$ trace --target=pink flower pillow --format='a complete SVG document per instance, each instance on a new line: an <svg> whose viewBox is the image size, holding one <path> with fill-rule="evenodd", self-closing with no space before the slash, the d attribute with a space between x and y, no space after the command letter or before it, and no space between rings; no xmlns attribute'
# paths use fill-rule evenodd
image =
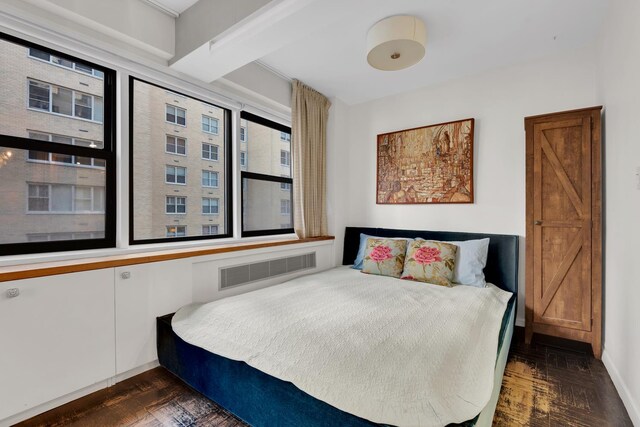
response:
<svg viewBox="0 0 640 427"><path fill-rule="evenodd" d="M424 240L414 240L408 247L401 279L413 280L430 283L443 286L451 287L454 274L457 246L453 244L436 241Z"/></svg>
<svg viewBox="0 0 640 427"><path fill-rule="evenodd" d="M399 240L370 238L367 239L362 271L364 273L388 276L399 278L403 269L407 244L407 240Z"/></svg>

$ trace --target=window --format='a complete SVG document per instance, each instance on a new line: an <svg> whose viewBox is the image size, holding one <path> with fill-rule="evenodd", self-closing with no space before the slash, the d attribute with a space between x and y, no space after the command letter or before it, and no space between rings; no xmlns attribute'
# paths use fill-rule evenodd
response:
<svg viewBox="0 0 640 427"><path fill-rule="evenodd" d="M218 161L218 146L216 145L211 144L207 143L202 143L202 159L214 161Z"/></svg>
<svg viewBox="0 0 640 427"><path fill-rule="evenodd" d="M107 162L103 159L91 158L65 154L50 153L31 150L28 153L27 161L34 162L49 163L78 167L88 167L105 168ZM69 145L76 145L86 147L97 148L100 143L93 141L73 137L33 131L28 131L29 138L43 141L47 141Z"/></svg>
<svg viewBox="0 0 640 427"><path fill-rule="evenodd" d="M280 202L280 213L283 215L290 215L291 213L291 200L287 199L282 199Z"/></svg>
<svg viewBox="0 0 640 427"><path fill-rule="evenodd" d="M202 198L202 214L218 214L219 212L219 199L215 198Z"/></svg>
<svg viewBox="0 0 640 427"><path fill-rule="evenodd" d="M168 153L182 155L186 155L186 139L170 135L166 135L166 142L165 151Z"/></svg>
<svg viewBox="0 0 640 427"><path fill-rule="evenodd" d="M231 132L227 132L231 123L231 111L191 96L180 93L173 88L166 88L133 77L129 79L131 111L129 129L130 135L129 156L131 160L129 241L131 245L167 242L169 238L182 241L214 239L232 236L232 169L231 158L226 154L234 152L231 148ZM158 126L153 120L156 111L166 109L166 122L185 126L187 113L193 115L191 123L185 128L175 128L171 125ZM218 228L215 234L202 234L202 225L213 221ZM185 229L167 233L168 223L173 227L186 225ZM202 118L201 127L193 126L193 119ZM215 137L202 131L217 132ZM173 216L157 215L159 211Z"/></svg>
<svg viewBox="0 0 640 427"><path fill-rule="evenodd" d="M104 213L105 202L104 201L105 193L103 187L97 187L79 186L64 184L42 184L28 183L28 213L48 212L65 213Z"/></svg>
<svg viewBox="0 0 640 427"><path fill-rule="evenodd" d="M66 232L50 233L28 233L26 236L28 242L39 242L56 241L73 240L96 239L104 238L104 231L85 231L83 232L78 232L70 233Z"/></svg>
<svg viewBox="0 0 640 427"><path fill-rule="evenodd" d="M285 150L281 150L280 153L280 164L283 166L290 167L291 163L290 152Z"/></svg>
<svg viewBox="0 0 640 427"><path fill-rule="evenodd" d="M0 93L4 94L2 102L3 111L12 113L0 120L0 219L0 256L9 255L116 247L116 198L115 107L115 71L59 52L2 34L0 38L0 50L4 55L0 65Z"/></svg>
<svg viewBox="0 0 640 427"><path fill-rule="evenodd" d="M202 186L205 187L217 188L218 186L218 172L203 170L202 173Z"/></svg>
<svg viewBox="0 0 640 427"><path fill-rule="evenodd" d="M102 97L95 96L52 84L35 80L28 79L28 90L29 108L47 112L88 120L94 121L102 123L104 110Z"/></svg>
<svg viewBox="0 0 640 427"><path fill-rule="evenodd" d="M104 72L79 62L74 62L51 54L43 50L35 48L29 48L29 56L33 58L37 59L70 69L72 69L78 72L96 77L101 79L104 78Z"/></svg>
<svg viewBox="0 0 640 427"><path fill-rule="evenodd" d="M165 212L168 214L186 214L186 197L170 196L166 196L166 208Z"/></svg>
<svg viewBox="0 0 640 427"><path fill-rule="evenodd" d="M166 238L184 237L187 235L186 232L186 226L182 225L174 226L176 225L168 225L170 226L166 226Z"/></svg>
<svg viewBox="0 0 640 427"><path fill-rule="evenodd" d="M171 184L186 184L186 168L178 166L171 166L167 165L165 175L165 182Z"/></svg>
<svg viewBox="0 0 640 427"><path fill-rule="evenodd" d="M245 127L241 127L240 132L240 138L241 142L247 142L247 128Z"/></svg>
<svg viewBox="0 0 640 427"><path fill-rule="evenodd" d="M204 115L202 115L202 130L207 133L216 134L218 134L218 119Z"/></svg>
<svg viewBox="0 0 640 427"><path fill-rule="evenodd" d="M167 122L182 126L186 126L186 110L172 105L166 105L166 120Z"/></svg>
<svg viewBox="0 0 640 427"><path fill-rule="evenodd" d="M218 233L218 225L211 225L207 224L202 226L202 235L217 235Z"/></svg>
<svg viewBox="0 0 640 427"><path fill-rule="evenodd" d="M280 135L280 139L285 142L290 142L291 140L291 134L287 132L281 132Z"/></svg>
<svg viewBox="0 0 640 427"><path fill-rule="evenodd" d="M291 189L291 184L284 182L280 184L280 186L281 190L286 191L290 191ZM288 178L288 175L280 175L283 177Z"/></svg>
<svg viewBox="0 0 640 427"><path fill-rule="evenodd" d="M247 121L252 130L252 143L247 145L246 158L241 151L240 163L243 170L241 174L241 200L242 236L252 236L276 234L293 233L292 197L292 182L290 164L290 152L286 150L280 150L282 134L290 134L291 130L286 126L243 111L240 118ZM257 159L250 164L246 160L248 156Z"/></svg>

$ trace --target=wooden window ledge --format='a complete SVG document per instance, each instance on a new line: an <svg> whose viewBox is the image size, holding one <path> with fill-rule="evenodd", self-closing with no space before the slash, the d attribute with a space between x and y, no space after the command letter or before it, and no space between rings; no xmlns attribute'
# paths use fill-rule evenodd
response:
<svg viewBox="0 0 640 427"><path fill-rule="evenodd" d="M266 241L246 243L234 243L212 247L180 249L138 253L72 260L19 265L0 267L0 282L49 276L63 274L124 266L156 262L234 252L305 243L334 240L335 236L322 236L312 238Z"/></svg>

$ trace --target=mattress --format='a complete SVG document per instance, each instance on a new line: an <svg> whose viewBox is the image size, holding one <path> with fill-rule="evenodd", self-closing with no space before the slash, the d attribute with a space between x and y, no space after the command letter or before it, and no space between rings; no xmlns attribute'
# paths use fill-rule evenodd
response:
<svg viewBox="0 0 640 427"><path fill-rule="evenodd" d="M505 309L511 294L492 286L484 289L464 287L447 288L377 276L371 276L343 267L328 272L299 278L281 285L207 304L187 306L173 317L173 330L185 342L219 356L246 364L284 382L291 383L305 393L342 411L376 423L399 425L444 425L474 418L491 400L495 382L496 351L504 340Z"/></svg>

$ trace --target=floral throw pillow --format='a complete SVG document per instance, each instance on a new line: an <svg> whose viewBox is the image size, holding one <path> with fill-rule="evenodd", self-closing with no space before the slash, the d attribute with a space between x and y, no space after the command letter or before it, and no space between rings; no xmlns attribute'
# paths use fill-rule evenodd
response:
<svg viewBox="0 0 640 427"><path fill-rule="evenodd" d="M413 280L430 283L443 286L451 287L454 274L457 246L453 244L443 242L426 240L416 240L410 244L407 252L401 279Z"/></svg>
<svg viewBox="0 0 640 427"><path fill-rule="evenodd" d="M362 272L372 274L388 276L399 278L403 269L407 244L406 240L377 239L370 238L367 240Z"/></svg>

